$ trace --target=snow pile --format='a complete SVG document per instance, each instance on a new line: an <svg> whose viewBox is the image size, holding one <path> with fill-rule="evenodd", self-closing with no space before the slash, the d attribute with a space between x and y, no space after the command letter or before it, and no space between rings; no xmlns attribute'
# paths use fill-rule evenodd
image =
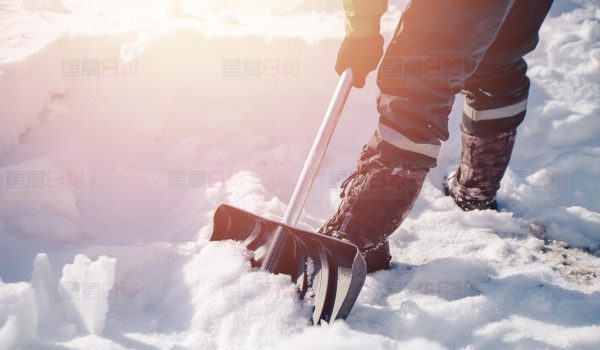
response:
<svg viewBox="0 0 600 350"><path fill-rule="evenodd" d="M35 302L35 293L28 283L5 283L0 280L0 349L5 350L13 349L20 345L25 345L37 338L37 332L38 314Z"/></svg>
<svg viewBox="0 0 600 350"><path fill-rule="evenodd" d="M296 300L296 291L287 276L277 276L264 272L251 270L248 253L239 245L229 242L211 243L206 246L183 267L185 282L189 289L176 289L165 298L164 311L169 314L169 320L176 320L193 310L189 327L195 330L187 335L180 345L186 348L220 348L224 349L239 348L249 348L260 349L293 332L298 331L308 324L310 310L301 306ZM181 304L182 292L191 293L190 304Z"/></svg>
<svg viewBox="0 0 600 350"><path fill-rule="evenodd" d="M561 2L542 30L540 48L528 57L533 86L527 119L521 128L515 153L498 199L503 212L462 212L440 189L441 177L456 166L460 150L458 126L462 101L459 97L451 117L452 137L443 147L438 168L432 170L411 215L391 238L393 269L370 275L349 320L318 328L306 326L311 307L295 300L295 289L286 276L275 276L250 268L250 254L233 242L209 242L213 210L223 201L274 219L281 217L337 78L332 68L343 27L339 1L161 1L62 1L74 14L24 12L9 6L0 26L0 257L0 347L47 347L120 349L271 348L455 348L598 348L600 341L600 258L591 253L599 246L600 202L597 134L600 93L598 89L599 9L593 2ZM359 151L377 123L374 102L376 89L372 75L365 90L353 90L300 225L314 230L337 209L339 183L353 171ZM393 9L386 18L387 33L396 13Z"/></svg>
<svg viewBox="0 0 600 350"><path fill-rule="evenodd" d="M73 263L63 266L62 276L59 282L59 295L65 307L65 315L67 320L76 324L80 331L92 334L101 334L104 328L106 316L109 307L108 302L109 291L113 288L115 271L116 260L102 256L97 261L93 262L84 255L77 255Z"/></svg>
<svg viewBox="0 0 600 350"><path fill-rule="evenodd" d="M40 329L45 330L45 333L55 333L57 330L57 326L61 324L64 320L64 312L60 301L58 284L59 280L51 266L47 254L41 253L36 256L34 261L34 265L30 282L32 287L35 291L35 298L38 311L38 316ZM68 326L62 328L64 329L68 327Z"/></svg>
<svg viewBox="0 0 600 350"><path fill-rule="evenodd" d="M95 263L83 255L76 256L73 264L65 264L60 280L55 274L49 262L47 254L38 254L35 259L30 282L11 283L7 284L0 280L0 349L11 349L37 341L38 332L45 337L73 337L79 333L102 334L109 306L108 297L114 283L115 268L116 260L102 256Z"/></svg>

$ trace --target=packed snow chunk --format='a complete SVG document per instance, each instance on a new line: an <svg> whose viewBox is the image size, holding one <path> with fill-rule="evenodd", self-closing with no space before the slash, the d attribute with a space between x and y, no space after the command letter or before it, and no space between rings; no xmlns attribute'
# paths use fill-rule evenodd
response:
<svg viewBox="0 0 600 350"><path fill-rule="evenodd" d="M285 209L285 205L275 197L270 194L262 184L260 179L257 174L247 171L242 171L232 176L225 184L225 190L227 193L226 201L242 209L249 211L258 215L266 215L274 213L278 213L283 214Z"/></svg>
<svg viewBox="0 0 600 350"><path fill-rule="evenodd" d="M27 344L31 341L37 339L37 324L38 314L35 299L35 292L29 283L24 283L6 284L0 280L0 350L14 349Z"/></svg>
<svg viewBox="0 0 600 350"><path fill-rule="evenodd" d="M249 262L250 254L240 244L233 242L211 242L187 263L182 272L185 283L172 289L172 293L165 299L165 311L168 316L164 323L175 324L187 319L192 320L187 326L190 330L189 335L180 345L186 348L195 349L209 348L230 349L246 348L259 349L299 330L307 325L310 314L310 309L298 301L296 288L287 275L276 275L266 272L252 270Z"/></svg>
<svg viewBox="0 0 600 350"><path fill-rule="evenodd" d="M597 42L600 38L600 22L597 20L585 20L581 25L578 32L579 36L585 41L592 42Z"/></svg>
<svg viewBox="0 0 600 350"><path fill-rule="evenodd" d="M98 335L102 333L104 328L106 317L109 307L108 295L114 284L116 264L116 259L102 256L93 262L87 257L83 255L77 255L74 260L73 264L68 264L63 267L62 276L59 282L59 294L63 302L65 309L65 315L67 320L76 324L81 332Z"/></svg>
<svg viewBox="0 0 600 350"><path fill-rule="evenodd" d="M54 12L67 13L71 12L63 3L61 0L21 0L21 6L22 10L29 11L43 11Z"/></svg>
<svg viewBox="0 0 600 350"><path fill-rule="evenodd" d="M53 329L62 322L63 310L60 304L60 299L58 295L58 279L51 266L47 254L43 253L39 253L34 260L34 265L32 275L30 282L35 291L35 296L38 313L40 328L48 329L48 333L52 333Z"/></svg>

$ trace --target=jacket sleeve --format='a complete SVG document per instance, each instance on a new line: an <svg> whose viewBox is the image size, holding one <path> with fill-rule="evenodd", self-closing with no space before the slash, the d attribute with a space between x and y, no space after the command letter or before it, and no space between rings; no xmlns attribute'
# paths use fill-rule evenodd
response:
<svg viewBox="0 0 600 350"><path fill-rule="evenodd" d="M343 0L344 7L346 18L346 35L352 37L366 37L379 34L380 30L380 20L382 15L386 12L388 5L388 0Z"/></svg>

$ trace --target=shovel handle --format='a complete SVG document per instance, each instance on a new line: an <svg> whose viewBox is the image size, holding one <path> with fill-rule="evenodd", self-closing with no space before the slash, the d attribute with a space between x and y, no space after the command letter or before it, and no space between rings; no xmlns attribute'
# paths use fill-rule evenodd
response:
<svg viewBox="0 0 600 350"><path fill-rule="evenodd" d="M300 217L312 186L317 175L334 132L351 89L353 76L350 67L342 73L321 125L299 178L283 219L283 223L292 226L296 225Z"/></svg>
<svg viewBox="0 0 600 350"><path fill-rule="evenodd" d="M352 71L349 67L341 75L334 93L324 117L309 154L308 155L283 219L283 223L290 226L295 226L300 217L312 186L317 175L329 144L339 120L344 106L352 87L353 76ZM267 270L272 271L279 259L280 246L283 239L283 234L279 229L275 235L273 243L263 262L262 267Z"/></svg>

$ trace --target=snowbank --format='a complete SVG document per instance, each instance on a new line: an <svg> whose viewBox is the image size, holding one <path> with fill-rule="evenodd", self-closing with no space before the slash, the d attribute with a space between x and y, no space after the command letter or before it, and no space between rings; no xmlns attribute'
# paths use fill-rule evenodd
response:
<svg viewBox="0 0 600 350"><path fill-rule="evenodd" d="M71 189L72 186L77 186L77 182L86 180L77 178L77 175L61 169L49 158L40 158L31 160L0 169L0 180L4 186L0 190L0 213L4 218L4 224L7 228L16 230L29 239L64 244L78 242L81 238L78 224L80 217L75 197Z"/></svg>
<svg viewBox="0 0 600 350"><path fill-rule="evenodd" d="M74 14L24 12L8 4L0 29L0 241L0 321L0 344L8 349L29 344L74 348L157 348L161 349L303 347L348 348L597 348L600 343L600 260L597 256L600 221L598 150L599 111L598 64L600 9L592 2L559 2L542 31L539 49L528 57L533 85L528 117L520 131L514 157L498 198L503 212L463 212L439 190L441 177L456 166L459 148L460 97L451 116L452 137L443 147L438 168L433 170L410 217L392 237L393 269L369 276L351 318L322 328L306 327L310 306L295 300L295 290L287 278L252 270L248 253L232 242L208 243L213 209L224 201L271 218L280 218L337 78L332 70L343 21L338 2L306 1L127 1L62 1ZM359 149L369 137L378 118L374 110L375 87L372 75L365 90L354 90L300 225L315 230L336 208L339 183L352 172ZM389 35L397 10L391 9L384 26ZM51 2L33 1L35 8Z"/></svg>
<svg viewBox="0 0 600 350"><path fill-rule="evenodd" d="M0 157L4 156L7 151L18 144L19 139L29 128L33 127L39 123L39 117L52 99L63 94L65 90L63 82L60 78L60 72L54 69L48 69L48 67L59 67L61 38L56 38L38 52L31 55L22 61L16 62L0 63L0 95L2 99L0 106L0 123L4 126L0 130ZM22 84L27 81L36 83Z"/></svg>

